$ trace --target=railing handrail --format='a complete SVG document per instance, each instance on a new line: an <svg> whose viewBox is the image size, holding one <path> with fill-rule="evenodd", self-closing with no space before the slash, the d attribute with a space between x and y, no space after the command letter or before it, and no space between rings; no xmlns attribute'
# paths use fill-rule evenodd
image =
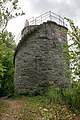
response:
<svg viewBox="0 0 80 120"><path fill-rule="evenodd" d="M67 25L65 24L65 22L64 22L64 18L62 18L60 15L57 14L50 11L48 11L48 12L44 13L43 14L37 17L32 17L27 20L29 21L29 25L40 25L41 23L46 22L50 20L50 21L53 21L56 22L58 24L66 27ZM17 40L20 40L21 37L21 31L17 37ZM46 21L45 20L46 20ZM17 42L18 42L18 41Z"/></svg>
<svg viewBox="0 0 80 120"><path fill-rule="evenodd" d="M41 15L37 17L33 17L28 19L29 23L29 25L38 25L44 22L46 21L44 20L48 20L56 22L61 25L65 26L66 28L66 25L64 21L64 18L63 18L59 15L55 13L51 12L53 11L47 11L49 12L44 13Z"/></svg>

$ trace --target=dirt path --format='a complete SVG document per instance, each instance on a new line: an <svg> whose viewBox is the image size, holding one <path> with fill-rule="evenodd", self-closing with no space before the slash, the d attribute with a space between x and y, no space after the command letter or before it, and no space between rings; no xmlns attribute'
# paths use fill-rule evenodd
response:
<svg viewBox="0 0 80 120"><path fill-rule="evenodd" d="M80 120L80 117L76 115L74 117L72 114L65 106L63 107L59 106L60 105L55 105L52 107L50 108L52 108L51 111L48 109L46 109L42 107L38 106L40 109L37 108L37 105L40 104L39 101L33 102L35 101L31 99L31 100L24 97L23 98L15 100L15 99L0 98L0 101L6 105L6 106L3 111L3 114L1 111L1 116L0 120L48 120L46 117L45 119L46 115L51 115L47 117L52 119L50 120ZM58 107L60 108L58 110L57 106ZM56 116L56 118L53 117ZM49 111L44 111L47 110ZM26 108L28 109L25 109Z"/></svg>
<svg viewBox="0 0 80 120"><path fill-rule="evenodd" d="M18 100L18 101L10 99L3 99L2 101L7 104L8 107L7 108L5 112L3 113L1 118L0 119L1 120L18 120L18 117L20 117L19 111L20 111L22 106L21 101Z"/></svg>

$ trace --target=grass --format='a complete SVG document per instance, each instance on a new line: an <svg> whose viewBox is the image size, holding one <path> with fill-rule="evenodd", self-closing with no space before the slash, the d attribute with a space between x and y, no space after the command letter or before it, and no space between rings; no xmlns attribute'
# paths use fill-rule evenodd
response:
<svg viewBox="0 0 80 120"><path fill-rule="evenodd" d="M4 110L5 115L1 117L2 119L0 120L3 120L4 117L7 119L6 116L7 115L9 116L9 120L80 120L80 117L77 115L73 113L72 112L66 105L60 105L59 103L51 102L49 101L47 97L43 96L38 96L32 97L23 96L19 97L21 96L18 97L9 99L7 99L7 103L5 99L4 103L5 101L5 106L1 100L0 107L1 105L0 110L1 116ZM15 101L15 104L13 105L11 107L11 103L12 101L12 105ZM18 105L19 107L19 108L17 107ZM5 110L8 109L8 111ZM79 119L76 119L77 118Z"/></svg>
<svg viewBox="0 0 80 120"><path fill-rule="evenodd" d="M51 90L52 92L51 88L46 96L42 96L28 97L23 96L19 97L21 96L14 98L17 100L23 101L22 102L22 106L20 110L19 108L19 115L20 115L19 119L24 120L80 120L80 118L69 109L67 105L64 105L64 103L58 103L60 102L59 100L57 104L57 101L54 101L59 99L60 100L60 98L59 94L58 97L55 98L56 95L54 95L52 96Z"/></svg>
<svg viewBox="0 0 80 120"><path fill-rule="evenodd" d="M1 100L0 101L0 118L3 112L5 112L6 108L8 107L6 103Z"/></svg>
<svg viewBox="0 0 80 120"><path fill-rule="evenodd" d="M79 110L80 110L78 105L80 104L79 102L80 98L80 86L79 88L80 84L76 84L69 88L65 89L64 91L60 91L59 88L56 88L50 87L46 93L47 94L35 96L26 96L20 95L22 96L17 95L11 98L4 100L0 100L0 112L1 120L3 120L3 118L11 120L80 120L80 114ZM5 113L3 117L3 112ZM5 110L9 109L8 110L8 111ZM79 104L76 104L77 103ZM9 116L6 116L7 115ZM7 118L8 117L10 118Z"/></svg>
<svg viewBox="0 0 80 120"><path fill-rule="evenodd" d="M20 117L17 119L24 120L72 120L76 118L76 115L69 110L66 105L62 105L52 102L49 101L46 97L42 96L28 97L24 97L24 96L19 98L16 100L21 100L23 105L21 109L19 111Z"/></svg>

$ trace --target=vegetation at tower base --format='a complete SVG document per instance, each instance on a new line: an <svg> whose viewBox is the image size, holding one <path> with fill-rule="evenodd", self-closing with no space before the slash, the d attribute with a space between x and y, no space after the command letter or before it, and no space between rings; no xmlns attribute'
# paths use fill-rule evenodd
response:
<svg viewBox="0 0 80 120"><path fill-rule="evenodd" d="M46 90L46 94L42 95L32 96L23 96L17 95L11 98L5 99L0 99L0 116L1 120L5 119L4 118L8 119L7 118L15 120L23 119L30 120L39 120L45 118L43 119L50 120L80 120L80 101L79 103L80 98L78 98L80 90L79 92L78 90L80 89L76 89L80 84L77 84L76 82L74 83L73 83L70 89L64 89L64 91L60 91L59 88L54 88L53 86L49 87L47 91Z"/></svg>
<svg viewBox="0 0 80 120"><path fill-rule="evenodd" d="M13 89L14 72L13 61L14 48L15 44L13 35L11 34L13 33L8 32L6 29L7 25L9 21L10 20L20 15L22 15L23 11L22 13L16 13L14 16L13 11L18 12L18 11L20 8L18 9L16 1L13 2L11 1L10 0L11 4L10 8L8 7L7 9L5 5L9 0L4 0L6 1L1 0L3 1L0 1L0 96L4 95L8 95L8 94L12 93Z"/></svg>
<svg viewBox="0 0 80 120"><path fill-rule="evenodd" d="M46 104L45 104L48 109L49 106L48 105L52 105L51 106L55 104L58 104L62 106L65 105L67 105L67 109L68 108L75 114L79 114L80 116L80 81L73 81L70 85L69 87L62 88L62 89L59 87L49 86L45 93L44 93L40 95L34 95L20 94L22 95L18 94L15 94L14 97L20 97L24 95L29 97L30 99L34 99L40 97L42 100L43 98L44 103L47 103L47 106ZM34 101L35 103L35 100Z"/></svg>

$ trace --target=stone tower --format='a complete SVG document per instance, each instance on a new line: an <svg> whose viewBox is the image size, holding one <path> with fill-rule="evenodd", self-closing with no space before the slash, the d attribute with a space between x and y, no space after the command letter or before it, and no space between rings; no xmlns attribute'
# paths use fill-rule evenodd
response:
<svg viewBox="0 0 80 120"><path fill-rule="evenodd" d="M65 53L63 52L65 48L63 47L65 43L66 45L67 43L67 28L56 23L52 21L46 21L48 22L44 22L40 25L33 25L25 27L22 31L22 36L20 41L16 48L14 57L15 67L15 72L14 85L15 85L14 89L16 93L22 93L35 94L40 93L46 90L49 85L62 86L66 86L68 83L69 82L67 77L66 76L65 72L66 73L68 66L65 57Z"/></svg>

